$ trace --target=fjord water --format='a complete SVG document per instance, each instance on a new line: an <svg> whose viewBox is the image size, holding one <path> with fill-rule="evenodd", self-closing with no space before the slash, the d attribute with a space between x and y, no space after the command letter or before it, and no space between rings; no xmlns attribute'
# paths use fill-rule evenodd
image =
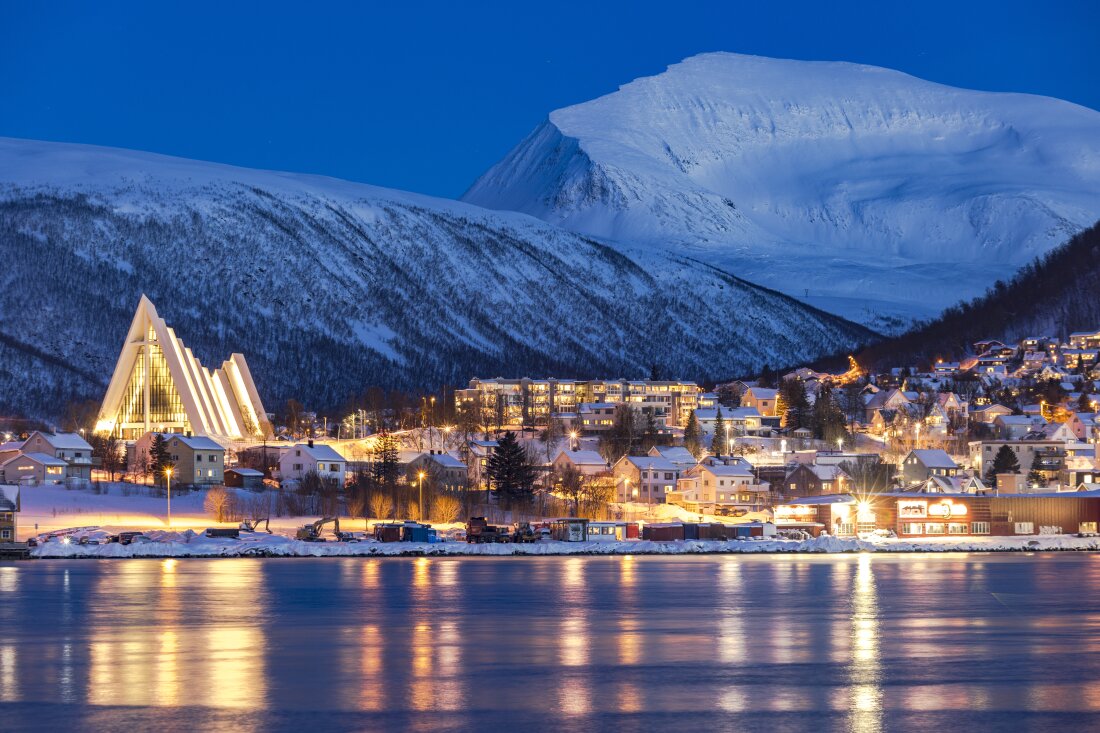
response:
<svg viewBox="0 0 1100 733"><path fill-rule="evenodd" d="M1100 724L1100 556L1068 553L1040 555L613 557L41 561L0 564L0 729L5 730L585 730L845 730L1044 729L1059 724L1096 729Z"/></svg>

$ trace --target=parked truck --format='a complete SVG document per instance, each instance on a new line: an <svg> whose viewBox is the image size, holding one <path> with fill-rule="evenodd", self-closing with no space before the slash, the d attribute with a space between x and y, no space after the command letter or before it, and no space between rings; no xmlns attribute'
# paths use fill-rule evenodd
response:
<svg viewBox="0 0 1100 733"><path fill-rule="evenodd" d="M512 540L513 531L510 527L500 526L489 524L485 517L471 517L466 526L466 542L478 544L487 543L506 543Z"/></svg>

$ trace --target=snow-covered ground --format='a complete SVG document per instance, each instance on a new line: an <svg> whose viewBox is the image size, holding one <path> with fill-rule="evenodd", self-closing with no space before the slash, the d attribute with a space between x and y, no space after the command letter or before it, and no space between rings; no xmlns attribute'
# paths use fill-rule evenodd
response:
<svg viewBox="0 0 1100 733"><path fill-rule="evenodd" d="M1100 537L1048 536L997 538L909 540L881 539L872 541L825 536L808 540L677 541L671 542L634 541L569 543L545 540L530 544L497 544L479 545L462 542L419 543L339 542L310 543L263 533L242 533L240 540L207 537L190 531L182 532L156 531L149 534L151 541L127 545L111 544L87 545L50 541L31 551L36 558L220 557L259 556L263 557L378 556L424 555L443 556L659 555L745 553L944 552L1100 551Z"/></svg>
<svg viewBox="0 0 1100 733"><path fill-rule="evenodd" d="M128 530L167 529L167 500L162 497L143 495L151 488L117 483L108 485L107 493L97 495L89 490L69 490L61 486L35 486L21 488L21 511L18 516L18 537L22 540L38 534L75 526L104 526L116 531ZM236 522L219 524L211 520L203 505L205 490L184 494L172 493L172 529L200 531L208 527L237 526ZM272 528L290 531L308 521L301 517L272 517ZM267 496L274 505L274 495L239 491L242 502L250 502ZM129 496L123 495L123 487L132 492ZM350 529L362 529L361 524Z"/></svg>
<svg viewBox="0 0 1100 733"><path fill-rule="evenodd" d="M271 533L241 533L241 540L204 537L206 527L238 527L238 522L215 523L203 509L204 492L173 496L171 529L166 523L166 499L143 495L122 496L120 485L115 484L104 495L52 486L24 488L19 523L19 538L75 527L101 527L106 532L90 533L96 537L128 530L145 531L148 542L126 545L116 543L93 545L49 541L32 551L35 557L160 557L323 556L470 555L678 554L788 552L946 552L1100 550L1100 538L1067 536L896 539L882 538L863 540L827 536L803 541L771 539L766 540L657 542L637 541L568 543L544 540L533 544L473 545L463 542L417 543L337 542L307 543L292 539L297 528L312 521L315 517L271 517ZM619 504L625 520L650 522L689 521L733 521L729 518L694 514L674 505ZM341 517L341 529L362 532L374 521ZM240 491L243 502L274 495ZM462 525L435 525L445 535ZM738 521L768 520L767 514L747 516Z"/></svg>

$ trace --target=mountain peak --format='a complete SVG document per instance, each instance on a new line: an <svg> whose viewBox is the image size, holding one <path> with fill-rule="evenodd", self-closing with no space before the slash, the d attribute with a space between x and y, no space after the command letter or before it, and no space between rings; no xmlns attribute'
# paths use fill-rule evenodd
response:
<svg viewBox="0 0 1100 733"><path fill-rule="evenodd" d="M754 280L870 324L884 312L904 318L927 317L957 299L975 294L1100 217L1100 113L1059 100L1023 94L972 91L936 84L896 71L852 63L786 60L727 53L706 53L683 60L659 74L634 80L609 95L552 112L547 120L472 186L463 199L487 207L522 211L582 233L661 248L690 248L701 256Z"/></svg>

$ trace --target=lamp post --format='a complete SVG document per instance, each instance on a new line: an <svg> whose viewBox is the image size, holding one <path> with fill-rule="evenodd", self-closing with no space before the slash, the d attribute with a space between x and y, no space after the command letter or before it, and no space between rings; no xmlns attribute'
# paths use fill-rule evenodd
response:
<svg viewBox="0 0 1100 733"><path fill-rule="evenodd" d="M165 474L167 481L166 485L167 507L167 523L169 530L171 527L171 511L170 490L171 486L172 466L165 467Z"/></svg>
<svg viewBox="0 0 1100 733"><path fill-rule="evenodd" d="M577 451L577 445L576 443L578 435L576 431L572 431L569 433L570 441L570 450Z"/></svg>
<svg viewBox="0 0 1100 733"><path fill-rule="evenodd" d="M425 477L425 472L421 470L418 473L419 495L418 514L418 518L422 523L424 514L422 485L423 487L423 480Z"/></svg>
<svg viewBox="0 0 1100 733"><path fill-rule="evenodd" d="M842 452L843 448L843 444L844 440L843 437L838 437L837 440L837 448L838 452Z"/></svg>

